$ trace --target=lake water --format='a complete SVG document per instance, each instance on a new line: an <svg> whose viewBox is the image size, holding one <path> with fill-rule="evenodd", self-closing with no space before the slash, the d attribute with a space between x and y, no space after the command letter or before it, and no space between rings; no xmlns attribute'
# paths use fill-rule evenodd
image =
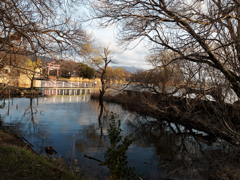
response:
<svg viewBox="0 0 240 180"><path fill-rule="evenodd" d="M136 113L125 110L119 105L109 103L105 103L103 114L99 122L99 117L100 109L97 101L90 99L90 95L80 95L78 96L54 96L34 98L12 98L8 104L8 99L5 100L6 106L0 110L0 113L4 122L4 126L7 126L28 140L34 147L33 149L40 154L45 155L44 147L51 146L57 151L56 157L61 156L68 160L69 163L75 159L79 160L80 169L85 175L94 179L108 179L109 174L109 170L107 166L100 166L98 161L84 157L86 155L104 162L104 153L110 145L107 129L109 128L109 117L112 112L116 113L121 122L122 136L132 134L136 139L130 146L127 152L128 158L128 166L133 166L136 168L135 173L139 174L142 179L206 179L206 174L215 172L214 168L209 168L213 161L213 154L221 156L223 147L222 142L216 141L210 146L200 141L196 140L195 135L206 137L205 133L194 130L188 130L182 126L165 122L158 122L152 118L142 116ZM226 143L224 153L228 153L230 149ZM4 102L3 98L0 103Z"/></svg>

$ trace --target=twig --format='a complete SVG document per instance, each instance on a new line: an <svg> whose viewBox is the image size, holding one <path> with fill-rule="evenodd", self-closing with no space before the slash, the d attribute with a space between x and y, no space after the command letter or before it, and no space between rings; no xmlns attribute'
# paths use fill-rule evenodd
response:
<svg viewBox="0 0 240 180"><path fill-rule="evenodd" d="M20 138L24 140L31 146L34 147L28 140L23 137Z"/></svg>

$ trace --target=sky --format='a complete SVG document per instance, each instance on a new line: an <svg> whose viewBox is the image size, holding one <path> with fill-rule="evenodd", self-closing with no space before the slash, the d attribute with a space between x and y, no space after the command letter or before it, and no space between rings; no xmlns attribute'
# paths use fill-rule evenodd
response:
<svg viewBox="0 0 240 180"><path fill-rule="evenodd" d="M140 69L149 69L150 67L146 61L145 62L145 58L148 54L148 51L143 42L139 43L134 49L133 47L138 43L136 42L131 43L129 47L125 50L118 45L116 37L116 31L114 27L110 27L102 29L98 27L97 23L91 23L91 24L87 26L86 30L87 32L92 34L94 38L101 47L106 47L110 44L110 50L111 50L115 53L112 53L112 58L114 62L114 64L109 65L112 66L133 66Z"/></svg>

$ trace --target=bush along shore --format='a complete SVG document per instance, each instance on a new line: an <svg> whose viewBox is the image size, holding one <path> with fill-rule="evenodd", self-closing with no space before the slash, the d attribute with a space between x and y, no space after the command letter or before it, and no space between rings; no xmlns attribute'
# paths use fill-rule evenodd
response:
<svg viewBox="0 0 240 180"><path fill-rule="evenodd" d="M32 90L29 88L16 87L12 87L8 86L10 87L0 87L0 97L5 98L11 96L11 97L26 96L33 96L42 95L42 92L34 89Z"/></svg>
<svg viewBox="0 0 240 180"><path fill-rule="evenodd" d="M6 130L0 129L0 179L13 180L23 179L25 180L29 179L30 180L34 179L36 180L45 179L58 180L62 179L67 180L84 179L79 176L75 174L71 170L67 168L62 159L58 159L52 160L44 156L41 156L34 152L30 146L22 141L23 140L16 135L10 133Z"/></svg>

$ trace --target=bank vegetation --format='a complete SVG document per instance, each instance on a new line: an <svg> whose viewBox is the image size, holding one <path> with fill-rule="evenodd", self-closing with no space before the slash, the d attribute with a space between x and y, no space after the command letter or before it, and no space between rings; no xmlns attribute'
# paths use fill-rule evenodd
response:
<svg viewBox="0 0 240 180"><path fill-rule="evenodd" d="M5 130L0 129L0 160L1 162L0 167L1 179L45 179L43 178L52 179L57 179L55 180L63 179L67 179L71 180L78 179L85 179L74 174L74 172L69 169L64 163L63 159L59 158L54 160L50 160L50 158L38 155L37 153L32 150L31 146L26 143L20 138L16 134L12 134Z"/></svg>

